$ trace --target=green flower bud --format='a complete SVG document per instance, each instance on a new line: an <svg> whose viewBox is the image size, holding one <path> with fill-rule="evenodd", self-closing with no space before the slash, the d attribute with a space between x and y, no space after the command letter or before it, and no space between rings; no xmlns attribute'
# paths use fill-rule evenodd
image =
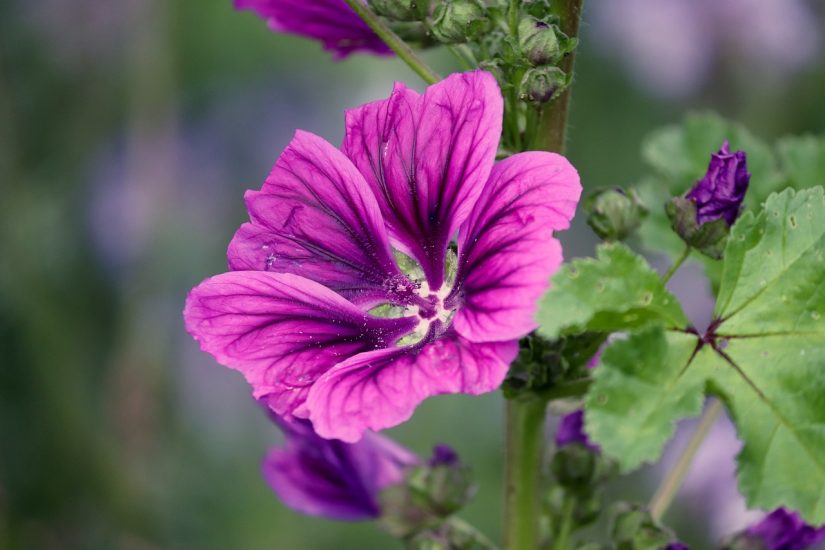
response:
<svg viewBox="0 0 825 550"><path fill-rule="evenodd" d="M675 536L670 530L657 524L650 515L648 511L640 506L636 505L621 504L615 512L612 524L611 535L617 550L660 550L667 548L669 544L675 541Z"/></svg>
<svg viewBox="0 0 825 550"><path fill-rule="evenodd" d="M599 457L597 453L580 443L570 443L558 449L554 455L551 464L551 468L555 477L562 486L571 490L581 490L589 488L594 482L598 472L598 465Z"/></svg>
<svg viewBox="0 0 825 550"><path fill-rule="evenodd" d="M470 468L461 462L457 455L448 446L438 445L433 449L433 456L428 463L413 470L407 479L410 490L421 496L422 500L426 501L428 509L438 517L446 517L456 512L465 506L475 493L476 488Z"/></svg>
<svg viewBox="0 0 825 550"><path fill-rule="evenodd" d="M723 254L730 228L724 218L719 219L701 224L697 223L696 205L693 201L684 197L675 197L666 204L665 208L673 229L682 239L686 243L693 248L714 259L720 259Z"/></svg>
<svg viewBox="0 0 825 550"><path fill-rule="evenodd" d="M484 5L477 0L443 0L434 11L430 24L434 37L442 43L462 43L477 35L487 27L488 21Z"/></svg>
<svg viewBox="0 0 825 550"><path fill-rule="evenodd" d="M554 64L561 57L562 52L555 28L542 21L529 17L524 17L519 24L519 46L524 56L533 66Z"/></svg>
<svg viewBox="0 0 825 550"><path fill-rule="evenodd" d="M428 0L368 0L368 4L373 11L379 15L383 16L392 21L417 21L423 19L427 13L429 2Z"/></svg>
<svg viewBox="0 0 825 550"><path fill-rule="evenodd" d="M538 67L527 70L523 78L521 84L520 96L523 100L537 105L541 105L548 102L559 95L569 83L570 79L561 69L554 67Z"/></svg>
<svg viewBox="0 0 825 550"><path fill-rule="evenodd" d="M623 240L633 233L640 225L647 212L636 193L632 190L628 193L618 187L598 190L587 197L583 204L583 208L588 215L587 223L600 238L609 241L619 241Z"/></svg>

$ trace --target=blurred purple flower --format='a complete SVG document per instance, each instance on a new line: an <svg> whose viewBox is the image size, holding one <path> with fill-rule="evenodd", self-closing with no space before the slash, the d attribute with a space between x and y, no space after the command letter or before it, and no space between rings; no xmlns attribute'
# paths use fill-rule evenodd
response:
<svg viewBox="0 0 825 550"><path fill-rule="evenodd" d="M749 184L750 174L747 170L746 154L742 150L731 153L729 149L729 143L725 141L720 151L712 155L706 174L685 196L696 204L696 211L697 223L702 224L719 219L723 217L728 225L732 225L738 216Z"/></svg>
<svg viewBox="0 0 825 550"><path fill-rule="evenodd" d="M287 422L272 413L271 417L284 433L286 442L284 447L270 450L263 462L263 474L267 482L287 506L304 514L348 521L372 519L380 517L379 493L383 488L402 481L405 468L420 463L415 455L387 438L371 433L365 434L362 440L354 444L324 439L315 434L309 421L297 419Z"/></svg>
<svg viewBox="0 0 825 550"><path fill-rule="evenodd" d="M808 0L663 0L656 2L645 0L613 0L592 4L592 35L597 46L608 55L617 56L640 84L655 94L670 97L685 97L695 92L711 79L715 65L722 63L730 64L737 74L745 75L749 84L758 79L763 82L780 81L782 77L816 63L822 42L822 28Z"/></svg>
<svg viewBox="0 0 825 550"><path fill-rule="evenodd" d="M498 387L517 352L517 339L535 328L535 304L562 261L561 246L551 233L569 227L581 190L577 172L563 156L541 152L519 153L493 166L501 130L502 96L491 74L479 71L454 75L418 94L398 84L390 98L348 112L343 152L314 135L299 131L276 164L261 190L245 195L251 221L240 227L227 251L231 272L208 279L190 292L184 313L188 331L221 363L244 373L257 398L264 398L276 413L311 419L319 435L355 442L366 429L383 429L406 421L424 398L442 393L485 393ZM404 253L407 273L399 267L391 245ZM457 233L457 258L448 246ZM384 317L370 314L380 305Z"/></svg>
<svg viewBox="0 0 825 550"><path fill-rule="evenodd" d="M555 436L555 442L558 448L575 443L579 443L596 452L600 451L599 447L591 442L584 430L584 411L579 409L562 417Z"/></svg>
<svg viewBox="0 0 825 550"><path fill-rule="evenodd" d="M806 524L796 513L783 508L779 508L765 516L762 520L745 531L746 536L759 539L767 550L805 550L820 542L825 541L825 525L818 529Z"/></svg>
<svg viewBox="0 0 825 550"><path fill-rule="evenodd" d="M241 10L252 10L265 19L272 30L306 37L320 41L325 49L332 52L336 59L342 59L357 51L366 51L381 55L392 55L392 51L343 0L234 0L234 8Z"/></svg>

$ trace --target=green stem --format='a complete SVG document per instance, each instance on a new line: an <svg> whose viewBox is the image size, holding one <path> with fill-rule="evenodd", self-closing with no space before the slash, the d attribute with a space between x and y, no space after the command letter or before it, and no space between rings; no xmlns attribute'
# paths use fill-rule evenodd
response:
<svg viewBox="0 0 825 550"><path fill-rule="evenodd" d="M507 429L505 477L506 481L504 543L506 550L534 550L538 547L542 464L544 455L546 401L534 398L527 400L508 400L507 405Z"/></svg>
<svg viewBox="0 0 825 550"><path fill-rule="evenodd" d="M515 41L515 43L518 43L518 28L521 0L509 0L508 19L509 30L511 35Z"/></svg>
<svg viewBox="0 0 825 550"><path fill-rule="evenodd" d="M578 397L585 395L592 382L591 378L584 378L578 380L562 383L537 392L537 394L543 401L550 401L560 399Z"/></svg>
<svg viewBox="0 0 825 550"><path fill-rule="evenodd" d="M560 95L545 106L541 113L540 131L536 135L535 146L537 150L542 150L563 153L566 141L567 120L570 98L571 86L568 86ZM577 37L581 18L583 0L557 0L554 4L554 12L560 19L560 29L570 38ZM559 67L567 74L571 74L574 64L575 54L571 52L559 63Z"/></svg>
<svg viewBox="0 0 825 550"><path fill-rule="evenodd" d="M574 525L574 514L576 502L575 497L568 494L564 498L561 519L557 533L553 542L553 550L569 550L570 546L570 536L572 533Z"/></svg>
<svg viewBox="0 0 825 550"><path fill-rule="evenodd" d="M417 74L428 84L434 84L440 80L440 76L431 69L423 60L419 58L409 45L399 37L368 7L359 0L345 0L348 4L375 33Z"/></svg>
<svg viewBox="0 0 825 550"><path fill-rule="evenodd" d="M488 537L473 526L460 518L453 516L447 521L449 526L457 531L465 534L472 538L474 543L478 546L472 546L475 548L481 548L485 550L498 550L498 548Z"/></svg>
<svg viewBox="0 0 825 550"><path fill-rule="evenodd" d="M667 283L676 272L687 259L690 255L693 249L688 245L683 252L674 262L662 277L662 282Z"/></svg>
<svg viewBox="0 0 825 550"><path fill-rule="evenodd" d="M670 471L660 485L650 502L649 508L652 518L657 521L661 519L678 492L680 488L696 454L710 430L722 412L722 402L712 397L711 402L704 412L699 425L696 429L674 468Z"/></svg>

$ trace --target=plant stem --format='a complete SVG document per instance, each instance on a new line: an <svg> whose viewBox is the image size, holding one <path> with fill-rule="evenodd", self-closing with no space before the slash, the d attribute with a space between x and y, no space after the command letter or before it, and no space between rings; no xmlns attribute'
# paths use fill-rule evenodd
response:
<svg viewBox="0 0 825 550"><path fill-rule="evenodd" d="M508 24L510 33L515 42L518 43L518 28L521 0L510 0L508 12Z"/></svg>
<svg viewBox="0 0 825 550"><path fill-rule="evenodd" d="M546 401L536 398L525 400L507 400L507 429L505 477L506 481L504 547L508 550L534 550L538 547L541 482L542 478L542 465L544 452Z"/></svg>
<svg viewBox="0 0 825 550"><path fill-rule="evenodd" d="M662 277L662 282L666 284L681 266L687 259L692 252L692 248L688 245L683 252L674 262Z"/></svg>
<svg viewBox="0 0 825 550"><path fill-rule="evenodd" d="M563 153L566 140L567 118L570 100L571 86L568 86L558 97L545 106L541 113L540 130L536 136L535 146L536 150L542 150ZM557 0L554 4L554 12L560 19L560 28L568 37L573 38L577 37L581 18L583 0ZM573 51L559 63L559 67L568 75L572 72L575 58Z"/></svg>
<svg viewBox="0 0 825 550"><path fill-rule="evenodd" d="M710 402L703 415L700 422L674 468L670 471L660 485L650 502L649 506L650 514L654 520L659 521L666 511L680 488L696 454L710 430L722 412L722 402L715 398L711 398Z"/></svg>
<svg viewBox="0 0 825 550"><path fill-rule="evenodd" d="M359 0L345 0L349 7L355 11L368 26L417 74L428 84L434 84L440 80L440 76L436 73L420 58L416 54L410 46L399 37L368 7Z"/></svg>
<svg viewBox="0 0 825 550"><path fill-rule="evenodd" d="M570 536L573 530L573 515L576 503L575 497L568 494L564 497L561 520L559 528L553 541L553 550L568 550L570 547Z"/></svg>
<svg viewBox="0 0 825 550"><path fill-rule="evenodd" d="M583 396L589 388L592 382L592 378L585 378L559 384L537 392L537 394L543 401L550 401L558 399L577 397Z"/></svg>

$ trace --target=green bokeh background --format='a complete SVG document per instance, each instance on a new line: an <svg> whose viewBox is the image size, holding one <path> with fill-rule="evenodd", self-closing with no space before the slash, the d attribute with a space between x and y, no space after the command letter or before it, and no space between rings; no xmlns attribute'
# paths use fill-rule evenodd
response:
<svg viewBox="0 0 825 550"><path fill-rule="evenodd" d="M181 312L186 291L205 277L225 270L225 246L245 216L242 191L258 187L296 127L306 129L338 143L343 135L343 110L387 95L396 78L420 88L417 78L396 60L360 56L335 64L314 42L270 33L253 15L234 13L229 1L139 0L71 0L59 10L60 1L0 2L0 548L391 548L398 544L368 524L333 523L297 515L281 505L259 477L260 457L281 437L252 402L242 376L219 366L184 333ZM785 133L824 132L825 68L820 64L770 87L722 62L700 92L678 100L658 100L632 84L618 64L592 48L586 18L571 115L569 155L587 188L631 183L645 173L638 153L641 137L657 126L676 121L690 108L712 108L745 124L769 142ZM463 515L496 539L501 533L503 406L499 394L474 398L451 396L426 401L411 421L391 432L399 441L424 456L436 442L449 442L476 471L481 489ZM669 516L685 539L707 544L700 511L683 504ZM580 218L563 239L567 257L590 254L595 240ZM634 498L647 499L655 482L643 473L618 486ZM454 70L450 59L435 51L426 57L443 72Z"/></svg>

